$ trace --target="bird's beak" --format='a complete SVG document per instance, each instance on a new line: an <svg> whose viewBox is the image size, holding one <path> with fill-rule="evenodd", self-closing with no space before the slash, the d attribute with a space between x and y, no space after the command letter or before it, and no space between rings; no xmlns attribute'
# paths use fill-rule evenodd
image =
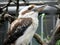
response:
<svg viewBox="0 0 60 45"><path fill-rule="evenodd" d="M44 5L40 7L36 7L31 10L35 11L38 11L39 12L43 11L46 6L47 5Z"/></svg>

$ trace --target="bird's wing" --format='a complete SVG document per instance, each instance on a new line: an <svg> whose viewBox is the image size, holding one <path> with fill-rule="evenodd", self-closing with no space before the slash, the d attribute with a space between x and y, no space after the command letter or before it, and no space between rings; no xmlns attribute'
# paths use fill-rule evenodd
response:
<svg viewBox="0 0 60 45"><path fill-rule="evenodd" d="M8 43L12 43L19 37L23 35L26 30L32 23L32 19L30 18L19 18L21 19L16 19L11 25L8 37L5 41L6 45Z"/></svg>

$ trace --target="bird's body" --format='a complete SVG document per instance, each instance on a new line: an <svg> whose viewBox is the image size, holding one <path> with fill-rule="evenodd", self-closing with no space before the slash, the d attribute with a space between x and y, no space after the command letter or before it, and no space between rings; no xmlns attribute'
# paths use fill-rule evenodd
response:
<svg viewBox="0 0 60 45"><path fill-rule="evenodd" d="M20 37L16 40L16 45L21 45L19 44L24 45L28 45L32 38L37 29L38 25L38 18L36 17L32 17L32 24L28 27L24 33L24 35ZM36 13L37 15L39 14L37 13ZM30 16L30 18L31 18L31 17ZM21 41L21 42L20 43L20 41Z"/></svg>
<svg viewBox="0 0 60 45"><path fill-rule="evenodd" d="M36 6L32 5L27 7L26 7L22 9L19 13L19 14L18 18L14 21L12 23L10 28L8 32L8 38L5 40L4 45L8 45L14 43L14 45L28 45L32 38L38 27L38 21L39 23L38 18L38 12L36 11L31 10ZM43 9L42 7L41 9Z"/></svg>

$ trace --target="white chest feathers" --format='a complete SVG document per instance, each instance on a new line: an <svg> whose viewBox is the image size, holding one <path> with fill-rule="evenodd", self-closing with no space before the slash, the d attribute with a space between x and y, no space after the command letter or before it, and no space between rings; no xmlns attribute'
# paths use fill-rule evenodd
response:
<svg viewBox="0 0 60 45"><path fill-rule="evenodd" d="M17 39L15 45L28 45L32 38L38 27L38 18L33 18L33 23L28 27L23 35Z"/></svg>

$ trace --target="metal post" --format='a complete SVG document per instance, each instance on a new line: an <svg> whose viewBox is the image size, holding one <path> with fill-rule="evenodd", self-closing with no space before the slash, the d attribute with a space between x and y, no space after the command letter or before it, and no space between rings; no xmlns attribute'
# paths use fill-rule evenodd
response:
<svg viewBox="0 0 60 45"><path fill-rule="evenodd" d="M53 15L53 29L55 25L55 15Z"/></svg>
<svg viewBox="0 0 60 45"><path fill-rule="evenodd" d="M18 16L19 10L19 0L15 0L17 1L16 7L17 5L16 12L16 16Z"/></svg>
<svg viewBox="0 0 60 45"><path fill-rule="evenodd" d="M43 19L45 14L43 13L41 16L41 38L43 41Z"/></svg>

